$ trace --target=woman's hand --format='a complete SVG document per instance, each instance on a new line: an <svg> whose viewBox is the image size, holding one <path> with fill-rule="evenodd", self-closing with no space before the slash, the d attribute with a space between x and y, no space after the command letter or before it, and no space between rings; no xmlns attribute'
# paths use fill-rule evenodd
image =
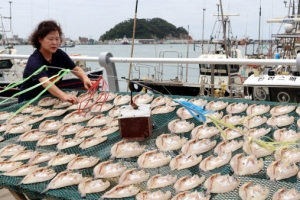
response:
<svg viewBox="0 0 300 200"><path fill-rule="evenodd" d="M96 81L92 81L88 78L83 81L85 89L87 90L90 89L95 82Z"/></svg>
<svg viewBox="0 0 300 200"><path fill-rule="evenodd" d="M64 94L61 98L62 101L67 101L73 103L73 104L77 104L78 102L78 98L76 96L72 95L70 95Z"/></svg>

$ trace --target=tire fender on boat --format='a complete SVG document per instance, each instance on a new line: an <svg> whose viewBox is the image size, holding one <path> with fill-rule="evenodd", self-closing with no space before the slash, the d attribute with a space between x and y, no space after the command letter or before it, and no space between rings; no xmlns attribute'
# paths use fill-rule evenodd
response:
<svg viewBox="0 0 300 200"><path fill-rule="evenodd" d="M132 80L129 84L129 89L133 92L138 92L142 91L143 87L133 82L138 81L142 81L138 79L132 79Z"/></svg>

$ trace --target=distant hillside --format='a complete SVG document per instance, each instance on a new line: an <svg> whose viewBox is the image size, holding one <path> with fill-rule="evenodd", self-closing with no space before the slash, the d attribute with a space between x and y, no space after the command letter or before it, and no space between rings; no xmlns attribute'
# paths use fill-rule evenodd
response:
<svg viewBox="0 0 300 200"><path fill-rule="evenodd" d="M188 37L188 33L183 27L179 27L177 28L172 24L160 18L155 18L151 19L137 19L136 25L136 29L135 38L138 39L161 39L170 38L187 39ZM108 31L104 34L100 36L100 40L104 41L105 40L113 40L117 38L123 38L125 34L127 38L132 38L134 19L129 19L118 24L113 28Z"/></svg>

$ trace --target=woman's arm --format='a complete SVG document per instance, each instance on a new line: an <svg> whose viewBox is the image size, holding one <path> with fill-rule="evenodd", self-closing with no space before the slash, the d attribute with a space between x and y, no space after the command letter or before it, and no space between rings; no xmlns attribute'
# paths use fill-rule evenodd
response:
<svg viewBox="0 0 300 200"><path fill-rule="evenodd" d="M72 103L78 103L78 101L77 97L72 95L68 95L57 87L54 83L48 90L50 93L63 101L68 101ZM53 82L48 81L41 85L45 88L51 84ZM47 77L43 77L39 79L39 82L42 82L47 80L49 78Z"/></svg>
<svg viewBox="0 0 300 200"><path fill-rule="evenodd" d="M84 86L87 90L91 87L93 83L88 77L82 68L81 68L77 66L76 67L72 69L72 73L75 75L83 82Z"/></svg>

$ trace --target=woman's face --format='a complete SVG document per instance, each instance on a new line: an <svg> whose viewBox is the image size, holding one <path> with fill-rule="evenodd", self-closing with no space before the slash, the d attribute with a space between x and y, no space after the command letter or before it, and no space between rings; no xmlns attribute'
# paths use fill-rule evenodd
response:
<svg viewBox="0 0 300 200"><path fill-rule="evenodd" d="M55 53L59 47L61 43L60 36L58 31L51 31L53 32L49 32L44 38L40 38L39 41L41 45L40 50L44 52L51 53Z"/></svg>

